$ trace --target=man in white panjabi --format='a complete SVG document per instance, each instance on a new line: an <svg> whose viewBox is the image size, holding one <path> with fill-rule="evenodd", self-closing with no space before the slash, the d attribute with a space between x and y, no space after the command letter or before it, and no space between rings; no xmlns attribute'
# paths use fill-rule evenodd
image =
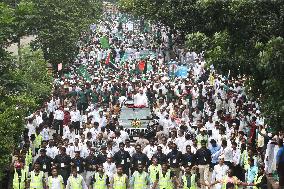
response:
<svg viewBox="0 0 284 189"><path fill-rule="evenodd" d="M219 159L219 164L215 165L214 168L211 179L211 183L216 182L214 181L222 180L226 175L229 168L228 166L224 164L224 156L220 156ZM222 183L219 183L214 186L214 189L221 189L222 187Z"/></svg>
<svg viewBox="0 0 284 189"><path fill-rule="evenodd" d="M271 137L272 137L272 134L270 133L268 133L268 138L269 136L271 139L269 141L267 145L265 156L265 172L268 174L272 174L273 163L274 155L274 149L276 145L276 143Z"/></svg>
<svg viewBox="0 0 284 189"><path fill-rule="evenodd" d="M140 92L135 95L134 96L134 106L139 107L139 106L142 107L140 106L148 107L148 101L147 97L144 93L142 88L140 88L139 91Z"/></svg>

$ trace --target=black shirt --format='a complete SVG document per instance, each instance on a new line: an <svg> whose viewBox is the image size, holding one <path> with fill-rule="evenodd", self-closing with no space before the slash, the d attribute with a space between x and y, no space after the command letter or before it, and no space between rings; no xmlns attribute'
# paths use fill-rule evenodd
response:
<svg viewBox="0 0 284 189"><path fill-rule="evenodd" d="M192 164L194 164L194 160L193 162L194 158L194 154L192 153L185 153L187 154L183 154L183 159L182 157L183 161L182 164L184 165L182 166L189 165L189 163Z"/></svg>
<svg viewBox="0 0 284 189"><path fill-rule="evenodd" d="M87 158L86 156L85 163L85 170L88 171L95 171L95 169L91 166L96 165L97 165L98 160L97 159L95 156L88 156Z"/></svg>
<svg viewBox="0 0 284 189"><path fill-rule="evenodd" d="M139 163L143 164L144 166L147 165L149 160L146 154L142 153L135 153L134 155L133 153L132 160L131 162L134 167L137 167Z"/></svg>
<svg viewBox="0 0 284 189"><path fill-rule="evenodd" d="M173 149L172 151L168 153L167 157L169 161L170 165L170 167L174 168L178 168L180 163L182 162L182 153L180 151L176 150L174 151Z"/></svg>
<svg viewBox="0 0 284 189"><path fill-rule="evenodd" d="M40 164L41 168L41 169L43 172L47 172L50 173L51 171L51 164L53 161L53 159L51 157L47 156L39 156L36 160L35 162Z"/></svg>
<svg viewBox="0 0 284 189"><path fill-rule="evenodd" d="M106 162L107 158L107 154L103 154L102 153L98 154L97 158L97 162L98 164L102 164Z"/></svg>
<svg viewBox="0 0 284 189"><path fill-rule="evenodd" d="M167 162L167 156L165 154L161 153L157 153L152 156L155 158L157 158L158 162L158 164L168 163Z"/></svg>
<svg viewBox="0 0 284 189"><path fill-rule="evenodd" d="M115 153L113 158L116 164L117 165L121 165L130 166L130 161L131 157L129 153L130 152L125 151L121 151L121 150Z"/></svg>
<svg viewBox="0 0 284 189"><path fill-rule="evenodd" d="M211 162L211 153L209 149L205 148L201 148L197 150L195 156L195 161L197 165L203 165L210 164Z"/></svg>
<svg viewBox="0 0 284 189"><path fill-rule="evenodd" d="M59 154L55 157L54 161L57 165L57 166L59 169L70 170L70 166L71 160L70 156L66 155L68 154L61 155L63 154Z"/></svg>
<svg viewBox="0 0 284 189"><path fill-rule="evenodd" d="M73 158L71 161L77 169L77 172L80 173L84 172L84 159L80 157L78 158Z"/></svg>

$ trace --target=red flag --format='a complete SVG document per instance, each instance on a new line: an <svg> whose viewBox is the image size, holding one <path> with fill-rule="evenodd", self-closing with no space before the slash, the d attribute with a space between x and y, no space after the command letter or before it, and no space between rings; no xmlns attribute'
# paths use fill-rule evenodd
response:
<svg viewBox="0 0 284 189"><path fill-rule="evenodd" d="M105 63L107 66L110 62L110 57L111 53L109 53L107 58L105 62Z"/></svg>
<svg viewBox="0 0 284 189"><path fill-rule="evenodd" d="M58 71L62 70L62 63L61 63L59 64L58 65Z"/></svg>
<svg viewBox="0 0 284 189"><path fill-rule="evenodd" d="M145 61L143 60L141 61L140 61L138 65L138 69L142 72L144 71L145 67Z"/></svg>

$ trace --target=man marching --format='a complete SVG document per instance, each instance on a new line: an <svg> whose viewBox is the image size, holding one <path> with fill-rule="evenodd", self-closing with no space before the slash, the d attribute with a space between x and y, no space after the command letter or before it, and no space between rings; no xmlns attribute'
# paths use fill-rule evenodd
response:
<svg viewBox="0 0 284 189"><path fill-rule="evenodd" d="M88 188L83 178L80 174L77 173L77 167L72 167L72 173L69 178L68 177L66 189L88 189Z"/></svg>
<svg viewBox="0 0 284 189"><path fill-rule="evenodd" d="M137 170L138 168L138 170L133 173L132 177L130 182L133 187L133 189L146 189L149 187L147 187L150 182L149 175L144 171L143 170L144 168L142 164L138 164Z"/></svg>
<svg viewBox="0 0 284 189"><path fill-rule="evenodd" d="M123 173L123 167L120 165L118 165L117 168L117 172L114 176L111 182L112 189L125 189L129 188L128 185L128 180L127 175Z"/></svg>
<svg viewBox="0 0 284 189"><path fill-rule="evenodd" d="M178 186L178 181L174 173L169 169L167 164L163 164L162 166L162 170L157 174L157 179L154 184L153 187L153 189L155 189L157 185L158 187L158 189L174 189L174 184L177 184Z"/></svg>
<svg viewBox="0 0 284 189"><path fill-rule="evenodd" d="M58 172L56 168L54 168L56 167L52 168L52 176L49 176L47 180L47 185L48 189L63 189L65 188L64 185L63 177L60 175L58 175Z"/></svg>
<svg viewBox="0 0 284 189"><path fill-rule="evenodd" d="M161 166L162 165L158 164L158 162L157 158L152 158L152 164L149 166L148 171L150 179L150 184L152 187L157 178L157 174L161 171Z"/></svg>
<svg viewBox="0 0 284 189"><path fill-rule="evenodd" d="M101 164L99 165L98 166L98 172L95 173L93 179L92 177L90 188L88 189L109 189L110 185L110 181L109 178L104 171L103 165Z"/></svg>

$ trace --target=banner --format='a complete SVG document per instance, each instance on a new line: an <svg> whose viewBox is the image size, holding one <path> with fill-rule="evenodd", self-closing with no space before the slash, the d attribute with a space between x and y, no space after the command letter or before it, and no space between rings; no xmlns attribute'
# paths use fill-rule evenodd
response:
<svg viewBox="0 0 284 189"><path fill-rule="evenodd" d="M77 71L78 75L82 76L85 80L90 81L92 81L91 76L87 70L86 66L82 65L77 69Z"/></svg>
<svg viewBox="0 0 284 189"><path fill-rule="evenodd" d="M179 66L177 69L176 73L175 74L176 77L187 78L188 72L187 74L188 70L187 66Z"/></svg>

